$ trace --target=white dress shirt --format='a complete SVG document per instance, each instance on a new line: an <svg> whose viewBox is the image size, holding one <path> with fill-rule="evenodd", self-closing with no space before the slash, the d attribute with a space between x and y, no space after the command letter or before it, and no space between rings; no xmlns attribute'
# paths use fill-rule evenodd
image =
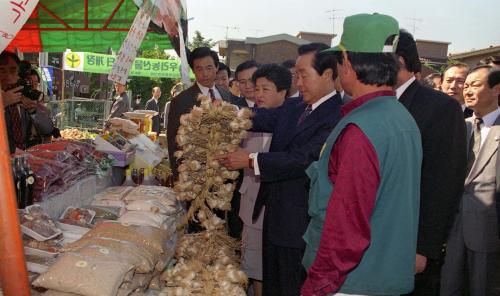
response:
<svg viewBox="0 0 500 296"><path fill-rule="evenodd" d="M411 84L412 83L416 80L415 76L412 76L412 77L396 89L396 96L398 100L401 96Z"/></svg>
<svg viewBox="0 0 500 296"><path fill-rule="evenodd" d="M482 118L483 122L481 125L481 143L480 147L482 147L488 135L490 130L494 123L496 119L500 114L500 108L497 108L496 110L489 113L483 117ZM476 118L475 113L472 118L474 119Z"/></svg>
<svg viewBox="0 0 500 296"><path fill-rule="evenodd" d="M218 90L215 86L215 84L210 88L204 86L197 82L197 84L200 90L204 96L206 96L210 97L209 90L210 89L212 89L214 93L215 98L218 99L222 99L222 97Z"/></svg>
<svg viewBox="0 0 500 296"><path fill-rule="evenodd" d="M311 113L323 103L335 95L337 93L334 89L334 91L328 94L321 98L317 101L311 105L311 109L312 109ZM260 171L258 163L258 153L254 153L253 155L251 154L253 157L253 164L255 175L260 175ZM271 139L272 138L268 138L267 141L270 141ZM267 143L265 139L264 141L266 143Z"/></svg>
<svg viewBox="0 0 500 296"><path fill-rule="evenodd" d="M255 102L247 99L246 97L245 100L249 108L253 108L255 106Z"/></svg>

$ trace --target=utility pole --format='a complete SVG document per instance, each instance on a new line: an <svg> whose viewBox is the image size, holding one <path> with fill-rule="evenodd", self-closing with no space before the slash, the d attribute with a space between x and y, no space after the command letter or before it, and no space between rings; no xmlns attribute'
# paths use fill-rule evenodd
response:
<svg viewBox="0 0 500 296"><path fill-rule="evenodd" d="M328 19L332 21L332 34L335 35L335 21L337 18L335 16L335 12L341 11L338 9L331 9L326 11L328 13L332 15Z"/></svg>
<svg viewBox="0 0 500 296"><path fill-rule="evenodd" d="M421 18L407 17L411 22L412 34L415 36L416 31L421 29L417 26L417 23L421 23L424 21Z"/></svg>
<svg viewBox="0 0 500 296"><path fill-rule="evenodd" d="M238 30L241 28L234 26L230 26L214 25L217 27L224 28L226 29L225 40L228 40L229 32L229 30Z"/></svg>

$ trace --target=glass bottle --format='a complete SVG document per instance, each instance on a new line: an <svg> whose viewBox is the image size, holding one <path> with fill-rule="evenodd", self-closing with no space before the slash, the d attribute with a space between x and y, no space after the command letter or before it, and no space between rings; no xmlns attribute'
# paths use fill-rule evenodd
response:
<svg viewBox="0 0 500 296"><path fill-rule="evenodd" d="M25 198L26 206L29 206L33 204L33 193L35 180L35 176L29 164L28 159L29 158L25 157L23 159L23 166L26 177L26 189Z"/></svg>

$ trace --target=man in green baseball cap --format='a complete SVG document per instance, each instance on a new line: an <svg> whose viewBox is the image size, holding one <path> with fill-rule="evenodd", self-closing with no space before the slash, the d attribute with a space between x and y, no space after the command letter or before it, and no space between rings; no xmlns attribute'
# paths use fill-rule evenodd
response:
<svg viewBox="0 0 500 296"><path fill-rule="evenodd" d="M301 291L304 296L340 294L371 295L397 295L412 292L414 284L414 270L419 212L419 190L422 153L420 133L415 121L403 105L397 101L393 87L397 81L398 66L394 54L398 39L399 29L398 22L390 16L375 13L354 15L346 18L340 44L329 50L335 53L341 83L345 91L352 96L353 101L343 106L342 111L343 117L328 137L318 161L313 163L306 171L311 181L309 200L310 223L303 238L307 244L303 261L308 274Z"/></svg>

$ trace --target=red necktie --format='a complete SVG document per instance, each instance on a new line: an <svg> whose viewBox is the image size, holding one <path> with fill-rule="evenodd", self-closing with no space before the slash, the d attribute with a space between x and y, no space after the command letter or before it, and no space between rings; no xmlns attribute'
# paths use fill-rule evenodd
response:
<svg viewBox="0 0 500 296"><path fill-rule="evenodd" d="M308 104L306 108L300 117L298 121L297 125L299 125L305 120L307 116L311 114L312 110L312 105Z"/></svg>
<svg viewBox="0 0 500 296"><path fill-rule="evenodd" d="M21 117L19 112L18 105L16 105L8 107L8 110L12 127L13 136L14 144L19 149L23 150L25 149L25 145L23 137L22 126Z"/></svg>
<svg viewBox="0 0 500 296"><path fill-rule="evenodd" d="M210 88L209 91L210 98L212 99L212 102L216 100L215 94L213 89Z"/></svg>

